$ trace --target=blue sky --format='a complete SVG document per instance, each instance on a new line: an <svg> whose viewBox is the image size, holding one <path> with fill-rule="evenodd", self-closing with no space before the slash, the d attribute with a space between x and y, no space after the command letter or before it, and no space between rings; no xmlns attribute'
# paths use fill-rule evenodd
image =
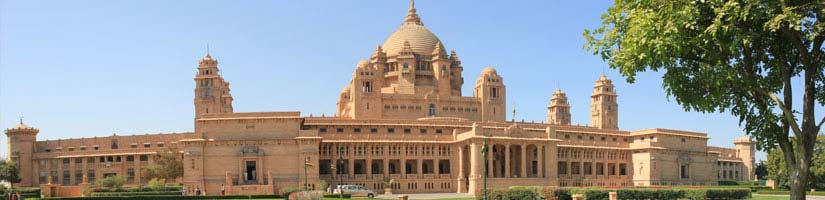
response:
<svg viewBox="0 0 825 200"><path fill-rule="evenodd" d="M18 1L0 0L0 127L12 128L23 114L26 123L41 129L38 140L98 136L193 131L193 79L198 60L204 56L207 44L211 45L211 54L219 60L223 76L231 83L235 111L300 111L305 115L333 114L340 89L348 82L357 62L368 57L401 24L409 5L405 0L312 1ZM599 17L610 5L611 1L447 1L420 0L415 4L425 25L439 37L447 49L455 49L464 66L464 95L471 95L472 84L484 66L494 66L503 77L507 88L508 107L517 106L517 119L541 121L545 119L545 109L552 92L559 87L566 92L572 105L573 124L588 124L589 94L595 81L603 72L614 80L619 96L621 130L634 130L658 127L709 133L709 145L732 147L732 140L743 135L737 119L726 114L705 114L685 111L672 99L667 99L661 85L661 73L642 73L634 84L628 84L601 60L583 49L582 30L600 25ZM5 156L6 137L1 137L0 145Z"/></svg>

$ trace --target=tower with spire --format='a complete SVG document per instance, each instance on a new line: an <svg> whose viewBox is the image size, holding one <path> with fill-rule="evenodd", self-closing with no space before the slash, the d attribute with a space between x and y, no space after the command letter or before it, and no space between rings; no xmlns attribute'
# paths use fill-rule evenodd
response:
<svg viewBox="0 0 825 200"><path fill-rule="evenodd" d="M8 144L7 145L7 159L16 163L19 171L19 175L21 178L20 185L28 186L33 184L31 177L34 175L33 168L33 155L35 151L36 136L39 132L39 129L25 125L21 117L18 125L13 128L9 128L4 131L7 137ZM19 184L15 182L14 184Z"/></svg>
<svg viewBox="0 0 825 200"><path fill-rule="evenodd" d="M207 52L206 56L199 61L198 71L194 79L196 84L194 97L195 111L195 117L198 118L204 114L217 113L232 113L233 109L232 105L233 97L231 96L228 82L224 80L219 71L218 66L218 61L212 58L210 54Z"/></svg>
<svg viewBox="0 0 825 200"><path fill-rule="evenodd" d="M602 129L618 130L618 111L617 94L611 80L610 80L603 74L596 82L591 96L590 115L590 125Z"/></svg>
<svg viewBox="0 0 825 200"><path fill-rule="evenodd" d="M567 98L566 94L558 88L553 94L550 100L549 104L547 108L547 123L557 125L570 125L571 121L570 105Z"/></svg>

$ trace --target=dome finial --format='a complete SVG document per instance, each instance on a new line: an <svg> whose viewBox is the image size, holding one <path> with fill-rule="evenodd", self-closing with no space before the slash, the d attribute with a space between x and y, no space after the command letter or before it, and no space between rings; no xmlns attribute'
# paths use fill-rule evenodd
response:
<svg viewBox="0 0 825 200"><path fill-rule="evenodd" d="M414 0L411 0L410 3L410 8L409 8L407 17L405 19L404 24L410 23L419 25L423 25L423 24L420 19L416 12Z"/></svg>
<svg viewBox="0 0 825 200"><path fill-rule="evenodd" d="M19 124L21 125L25 124L23 122L23 117L22 114L19 118Z"/></svg>

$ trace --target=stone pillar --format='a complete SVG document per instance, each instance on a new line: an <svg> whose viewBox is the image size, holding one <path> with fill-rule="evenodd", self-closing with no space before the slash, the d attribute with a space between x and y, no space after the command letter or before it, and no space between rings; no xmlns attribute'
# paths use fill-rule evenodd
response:
<svg viewBox="0 0 825 200"><path fill-rule="evenodd" d="M511 176L511 162L510 155L510 144L506 144L504 145L505 147L504 151L505 157L505 178L510 178Z"/></svg>
<svg viewBox="0 0 825 200"><path fill-rule="evenodd" d="M348 176L349 178L353 178L354 176L354 167L355 159L354 161L355 155L354 157L355 151L354 145L350 144L347 145L348 148L345 154L346 155L345 159L347 160L348 170Z"/></svg>
<svg viewBox="0 0 825 200"><path fill-rule="evenodd" d="M382 163L384 167L383 173L385 177L389 177L390 173L389 175L389 164L390 160L385 157L385 159L383 159L383 163Z"/></svg>
<svg viewBox="0 0 825 200"><path fill-rule="evenodd" d="M417 171L416 171L419 178L420 178L424 177L422 176L423 172L423 161L425 160L421 159L416 159L416 165L417 165L416 167Z"/></svg>
<svg viewBox="0 0 825 200"><path fill-rule="evenodd" d="M535 159L539 166L537 167L536 168L536 177L539 178L544 178L544 162L548 162L546 160L542 159L547 151L545 151L544 146L545 145L539 145L541 146L536 146L538 152Z"/></svg>
<svg viewBox="0 0 825 200"><path fill-rule="evenodd" d="M584 196L581 194L574 194L573 196L572 194L572 199L575 200L585 200Z"/></svg>
<svg viewBox="0 0 825 200"><path fill-rule="evenodd" d="M436 179L440 177L440 164L439 159L433 159L433 173Z"/></svg>
<svg viewBox="0 0 825 200"><path fill-rule="evenodd" d="M527 177L527 172L526 174L527 168L526 169L527 164L526 153L527 155L526 149L526 145L521 145L521 173L520 177L523 178Z"/></svg>
<svg viewBox="0 0 825 200"><path fill-rule="evenodd" d="M481 178L483 167L483 158L481 154L481 144L477 143L470 143L470 171L468 193L475 194L480 191L480 184L482 180L482 176Z"/></svg>
<svg viewBox="0 0 825 200"><path fill-rule="evenodd" d="M458 170L458 175L456 187L457 189L456 193L460 193L465 192L466 188L464 188L464 174L465 174L463 166L467 164L465 163L464 162L464 150L463 145L459 145L458 150L458 166L457 164Z"/></svg>
<svg viewBox="0 0 825 200"><path fill-rule="evenodd" d="M618 197L617 192L609 192L609 200L618 200Z"/></svg>

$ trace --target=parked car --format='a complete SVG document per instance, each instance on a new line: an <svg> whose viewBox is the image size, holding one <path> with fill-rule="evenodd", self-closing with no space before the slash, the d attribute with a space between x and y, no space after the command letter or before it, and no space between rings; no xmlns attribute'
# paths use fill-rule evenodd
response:
<svg viewBox="0 0 825 200"><path fill-rule="evenodd" d="M358 185L340 185L332 192L335 194L339 194L342 192L345 194L350 194L354 197L356 197L360 196L370 198L374 198L376 193L372 190L363 187Z"/></svg>

